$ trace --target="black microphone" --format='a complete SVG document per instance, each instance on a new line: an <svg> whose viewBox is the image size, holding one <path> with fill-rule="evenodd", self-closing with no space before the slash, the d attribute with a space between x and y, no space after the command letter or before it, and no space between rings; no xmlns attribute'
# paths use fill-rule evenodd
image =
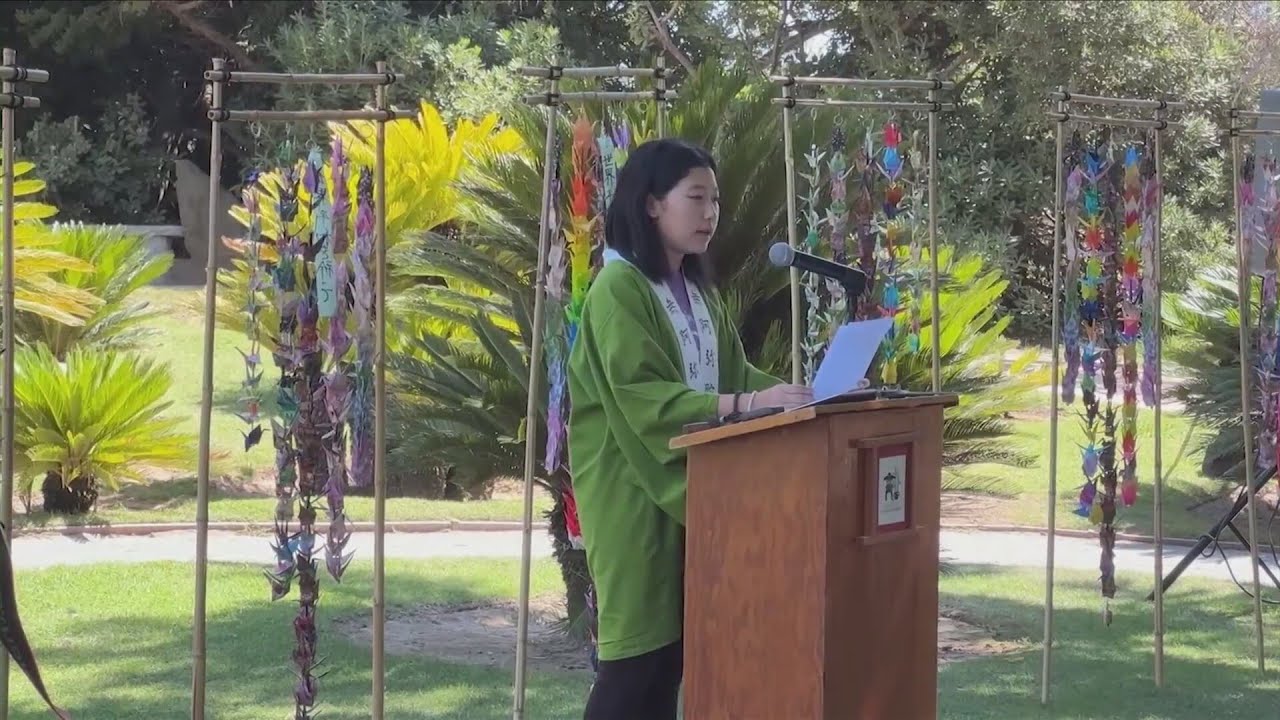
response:
<svg viewBox="0 0 1280 720"><path fill-rule="evenodd" d="M829 278L841 284L849 296L858 296L865 290L866 276L861 270L794 249L784 242L779 242L772 245L769 252L770 262L776 267L793 267Z"/></svg>

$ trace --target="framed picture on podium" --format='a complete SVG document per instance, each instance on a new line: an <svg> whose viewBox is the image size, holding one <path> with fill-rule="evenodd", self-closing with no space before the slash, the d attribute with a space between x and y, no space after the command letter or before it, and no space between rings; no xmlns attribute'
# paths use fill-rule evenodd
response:
<svg viewBox="0 0 1280 720"><path fill-rule="evenodd" d="M860 541L866 543L886 541L902 535L913 528L913 456L915 433L909 433L877 438L867 438L856 442L859 457L857 481L862 492L863 528Z"/></svg>
<svg viewBox="0 0 1280 720"><path fill-rule="evenodd" d="M910 526L910 461L911 445L907 443L884 446L876 449L874 465L875 469L875 531L879 533L905 529Z"/></svg>

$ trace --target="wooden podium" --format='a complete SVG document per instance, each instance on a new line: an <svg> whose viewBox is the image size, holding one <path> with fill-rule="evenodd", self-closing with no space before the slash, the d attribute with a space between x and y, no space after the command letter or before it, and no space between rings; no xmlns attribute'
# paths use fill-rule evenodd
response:
<svg viewBox="0 0 1280 720"><path fill-rule="evenodd" d="M732 424L692 429L672 440L672 447L688 448L688 477L684 639L684 720L935 720L937 716L937 656L939 521L944 408L959 403L956 394L891 394L868 391L857 401L845 399Z"/></svg>

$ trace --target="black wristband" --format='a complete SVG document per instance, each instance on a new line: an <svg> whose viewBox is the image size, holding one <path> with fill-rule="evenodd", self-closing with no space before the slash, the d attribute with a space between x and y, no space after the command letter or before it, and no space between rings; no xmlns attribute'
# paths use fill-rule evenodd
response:
<svg viewBox="0 0 1280 720"><path fill-rule="evenodd" d="M733 414L740 412L739 405L741 394L740 392L735 392L733 398Z"/></svg>

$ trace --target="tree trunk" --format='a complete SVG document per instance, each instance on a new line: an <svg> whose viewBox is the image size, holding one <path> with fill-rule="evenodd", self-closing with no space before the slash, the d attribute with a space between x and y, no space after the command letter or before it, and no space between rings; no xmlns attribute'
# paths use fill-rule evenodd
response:
<svg viewBox="0 0 1280 720"><path fill-rule="evenodd" d="M43 504L44 511L51 514L72 515L86 514L94 510L98 496L98 484L93 476L78 476L69 483L64 483L61 474L52 471L47 473L42 484Z"/></svg>

